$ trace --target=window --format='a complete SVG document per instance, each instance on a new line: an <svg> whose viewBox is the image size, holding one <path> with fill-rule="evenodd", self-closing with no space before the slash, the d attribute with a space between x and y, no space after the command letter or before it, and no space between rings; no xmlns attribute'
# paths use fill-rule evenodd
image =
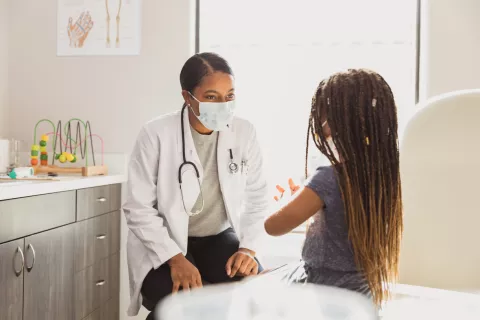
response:
<svg viewBox="0 0 480 320"><path fill-rule="evenodd" d="M199 0L199 51L213 51L227 59L233 67L236 77L238 115L246 118L254 123L269 169L269 173L273 183L285 183L290 176L300 181L304 171L306 133L312 97L320 80L336 71L349 68L370 68L384 76L391 86L396 98L400 125L400 133L414 110L416 91L416 61L417 1L410 0L243 0ZM326 161L313 147L309 155L310 170Z"/></svg>

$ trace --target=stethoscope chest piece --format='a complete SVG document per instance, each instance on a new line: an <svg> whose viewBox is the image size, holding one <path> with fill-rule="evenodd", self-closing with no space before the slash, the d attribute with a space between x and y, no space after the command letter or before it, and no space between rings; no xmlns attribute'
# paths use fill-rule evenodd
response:
<svg viewBox="0 0 480 320"><path fill-rule="evenodd" d="M233 154L232 149L229 149L230 159L228 167L230 174L236 174L238 172L239 168L238 164L234 162L233 158Z"/></svg>
<svg viewBox="0 0 480 320"><path fill-rule="evenodd" d="M238 164L232 161L231 161L228 166L229 170L229 171L231 174L235 174L237 173L239 168L238 169Z"/></svg>

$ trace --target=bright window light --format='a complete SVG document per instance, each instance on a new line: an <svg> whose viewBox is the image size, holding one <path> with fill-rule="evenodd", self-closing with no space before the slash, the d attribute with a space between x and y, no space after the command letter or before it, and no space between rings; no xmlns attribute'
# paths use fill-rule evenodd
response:
<svg viewBox="0 0 480 320"><path fill-rule="evenodd" d="M378 72L389 82L396 97L401 131L414 111L416 86L416 31L417 1L411 0L206 0L200 0L199 48L201 52L211 51L220 54L231 63L236 77L238 115L254 123L262 146L272 182L286 184L286 179L291 177L301 182L304 173L306 134L312 97L319 82L333 72L350 68L368 68ZM310 169L325 163L325 159L311 143Z"/></svg>

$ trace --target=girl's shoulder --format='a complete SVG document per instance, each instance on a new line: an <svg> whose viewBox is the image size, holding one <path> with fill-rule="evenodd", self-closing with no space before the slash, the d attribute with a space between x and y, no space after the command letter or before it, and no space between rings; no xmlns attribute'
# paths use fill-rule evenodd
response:
<svg viewBox="0 0 480 320"><path fill-rule="evenodd" d="M334 166L323 166L317 168L315 172L306 180L305 185L307 187L314 191L324 202L326 204L331 203L329 202L334 201L338 194L339 187L338 182L336 175Z"/></svg>
<svg viewBox="0 0 480 320"><path fill-rule="evenodd" d="M336 181L336 177L335 168L332 166L319 166L315 171L310 177L306 180L307 184L312 181L317 182L324 182L327 180L335 179Z"/></svg>

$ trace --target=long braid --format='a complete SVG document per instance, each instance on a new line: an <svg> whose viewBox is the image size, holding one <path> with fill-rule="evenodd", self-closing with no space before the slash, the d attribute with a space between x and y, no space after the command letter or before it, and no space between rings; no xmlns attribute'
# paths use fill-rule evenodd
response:
<svg viewBox="0 0 480 320"><path fill-rule="evenodd" d="M336 74L321 82L312 100L312 106L308 127L306 161L308 157L309 135L313 136L315 145L330 161L335 168L340 186L345 207L349 236L354 251L357 267L364 273L377 305L390 295L388 284L396 280L401 236L403 228L400 175L399 170L398 125L395 101L390 87L382 77L373 71L358 69ZM322 123L327 121L333 143L341 158L336 158L329 144ZM307 160L305 168L307 174Z"/></svg>

